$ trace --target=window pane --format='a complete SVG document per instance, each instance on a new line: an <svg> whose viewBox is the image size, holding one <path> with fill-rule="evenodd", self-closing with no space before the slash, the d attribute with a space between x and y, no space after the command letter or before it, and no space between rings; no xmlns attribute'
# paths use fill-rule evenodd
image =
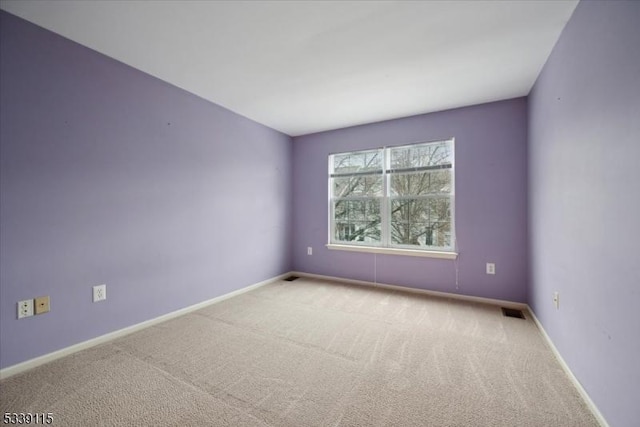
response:
<svg viewBox="0 0 640 427"><path fill-rule="evenodd" d="M412 199L396 199L391 201L391 224L390 222L392 244L437 247L447 248L451 246L451 218L450 199L445 197L418 200Z"/></svg>
<svg viewBox="0 0 640 427"><path fill-rule="evenodd" d="M451 143L447 140L446 142L423 144L393 148L390 149L391 161L391 168L396 169L411 168L442 165L451 165L453 160Z"/></svg>
<svg viewBox="0 0 640 427"><path fill-rule="evenodd" d="M332 178L333 188L333 196L341 198L353 196L356 197L374 197L382 195L382 175L358 175L360 176L344 177L340 177Z"/></svg>
<svg viewBox="0 0 640 427"><path fill-rule="evenodd" d="M448 194L452 192L451 177L451 169L424 172L402 173L394 173L390 174L390 187L392 196L410 196L434 194Z"/></svg>
<svg viewBox="0 0 640 427"><path fill-rule="evenodd" d="M333 155L333 174L341 174L361 172L372 172L382 170L382 150L375 150L373 151L366 151Z"/></svg>
<svg viewBox="0 0 640 427"><path fill-rule="evenodd" d="M339 200L335 202L334 209L335 233L333 238L337 241L352 241L376 243L380 241L381 237L380 199L369 199L367 200Z"/></svg>

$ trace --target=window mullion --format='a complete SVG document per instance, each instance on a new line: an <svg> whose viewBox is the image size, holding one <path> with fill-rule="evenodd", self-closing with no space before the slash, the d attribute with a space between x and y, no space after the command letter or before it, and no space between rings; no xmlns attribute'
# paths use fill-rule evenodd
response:
<svg viewBox="0 0 640 427"><path fill-rule="evenodd" d="M383 195L381 199L381 232L382 236L381 237L382 245L386 247L390 246L390 224L391 220L390 215L390 183L388 171L390 167L390 163L389 148L383 148Z"/></svg>

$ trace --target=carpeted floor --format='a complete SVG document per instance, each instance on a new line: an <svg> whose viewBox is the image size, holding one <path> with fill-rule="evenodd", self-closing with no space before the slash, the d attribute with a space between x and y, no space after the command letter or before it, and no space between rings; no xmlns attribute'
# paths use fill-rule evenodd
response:
<svg viewBox="0 0 640 427"><path fill-rule="evenodd" d="M57 426L213 425L218 426L592 426L598 425L549 349L533 321L504 317L498 307L390 290L301 278L295 281L274 283L91 349L86 350L7 379L0 382L0 412L51 412Z"/></svg>

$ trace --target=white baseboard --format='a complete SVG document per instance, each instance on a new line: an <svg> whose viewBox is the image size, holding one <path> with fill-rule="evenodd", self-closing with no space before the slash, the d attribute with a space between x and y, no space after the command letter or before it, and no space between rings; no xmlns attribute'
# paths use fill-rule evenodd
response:
<svg viewBox="0 0 640 427"><path fill-rule="evenodd" d="M378 283L366 281L342 278L338 277L315 274L294 271L291 274L297 275L303 277L334 281L352 284L376 287L402 291L429 295L438 297L445 298L496 305L509 308L524 309L528 308L527 304L503 300L457 294L445 292L427 290L402 286Z"/></svg>
<svg viewBox="0 0 640 427"><path fill-rule="evenodd" d="M603 427L610 427L606 420L592 400L586 391L582 386L560 354L549 336L531 308L527 306L527 309L538 328L541 332L544 338L551 349L557 360L590 410L598 422Z"/></svg>
<svg viewBox="0 0 640 427"><path fill-rule="evenodd" d="M149 327L174 318L197 310L247 292L282 279L290 275L292 273L285 273L226 294L183 308L149 320L90 339L70 346L5 368L0 370L0 379L4 379L66 356L98 345Z"/></svg>

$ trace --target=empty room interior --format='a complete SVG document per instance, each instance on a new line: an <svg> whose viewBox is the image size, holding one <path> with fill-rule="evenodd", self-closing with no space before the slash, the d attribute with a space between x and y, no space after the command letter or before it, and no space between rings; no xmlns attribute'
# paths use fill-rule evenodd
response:
<svg viewBox="0 0 640 427"><path fill-rule="evenodd" d="M640 426L640 167L640 1L31 1L2 1L0 15L0 407L4 424L95 425L344 426Z"/></svg>

